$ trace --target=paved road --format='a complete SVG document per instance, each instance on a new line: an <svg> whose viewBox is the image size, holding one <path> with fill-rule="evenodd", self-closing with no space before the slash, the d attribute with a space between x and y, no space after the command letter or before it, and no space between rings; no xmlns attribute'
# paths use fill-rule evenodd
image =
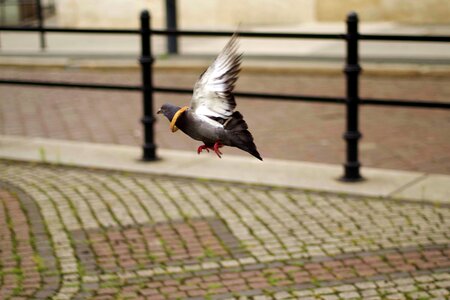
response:
<svg viewBox="0 0 450 300"><path fill-rule="evenodd" d="M0 90L0 134L34 136L105 143L139 145L142 138L140 120L141 114L141 97L138 93L130 92L123 93L115 92L38 88L1 85ZM361 130L364 137L361 143L361 160L364 166L450 174L450 116L448 111L440 110L385 107L362 107L361 112ZM342 136L345 125L344 106L302 103L238 99L238 108L245 116L263 157L341 164L345 158ZM240 91L252 91L337 96L345 94L345 84L342 76L283 74L243 74L237 84ZM450 86L448 77L390 77L362 76L361 95L367 97L409 99L450 100ZM138 71L89 71L77 69L20 69L3 67L0 71L0 77L63 80L85 82L139 83L140 77ZM178 133L173 134L168 131L168 122L161 118L156 125L156 141L159 147L195 151L199 144ZM199 74L191 72L158 72L154 80L159 86L174 86L191 88ZM189 96L161 94L156 96L155 108L165 102L173 102L183 106L189 102ZM246 155L234 149L225 149L224 154Z"/></svg>
<svg viewBox="0 0 450 300"><path fill-rule="evenodd" d="M450 299L450 207L446 205L435 206L425 203L308 192L302 190L261 187L138 174L0 161L0 299L144 299L397 299Z"/></svg>

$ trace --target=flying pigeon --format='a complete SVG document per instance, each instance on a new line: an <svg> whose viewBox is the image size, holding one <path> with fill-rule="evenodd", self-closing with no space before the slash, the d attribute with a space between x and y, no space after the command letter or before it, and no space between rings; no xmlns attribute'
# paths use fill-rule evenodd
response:
<svg viewBox="0 0 450 300"><path fill-rule="evenodd" d="M262 160L253 141L253 137L248 130L248 126L240 112L234 111L236 104L233 93L232 93L239 74L242 54L237 52L238 45L237 40L237 34L234 34L215 60L201 76L195 84L190 106L181 107L171 104L164 104L157 113L162 113L170 122L170 128L173 133L179 129L193 139L203 142L204 145L199 146L197 150L199 155L205 149L208 153L210 148L221 158L222 153L219 149L224 146L236 147Z"/></svg>

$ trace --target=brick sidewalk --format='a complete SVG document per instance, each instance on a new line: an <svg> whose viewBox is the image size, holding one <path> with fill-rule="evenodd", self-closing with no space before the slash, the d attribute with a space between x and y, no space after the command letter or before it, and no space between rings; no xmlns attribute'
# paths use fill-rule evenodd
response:
<svg viewBox="0 0 450 300"><path fill-rule="evenodd" d="M87 90L35 88L0 85L0 134L33 136L94 142L138 145L142 144L141 123L141 95L137 93L125 93ZM448 110L366 106L361 108L361 161L364 166L419 171L433 173L450 174L450 120ZM345 129L345 110L343 106L335 105L237 99L238 109L244 114L263 157L337 164L343 164L345 147L342 135ZM243 74L238 82L238 88L242 91L339 96L345 93L344 76L284 74ZM408 99L450 100L450 88L449 79L445 77L372 77L362 75L361 94L365 97ZM139 84L140 78L138 71L90 71L73 69L61 70L1 68L0 77L58 80L84 82L98 82ZM167 120L159 117L156 126L156 143L161 148L195 151L199 144L180 133L175 134L169 133ZM156 85L192 88L199 74L195 72L158 72L155 77ZM154 107L159 107L164 101L186 106L191 96L156 94ZM226 148L224 154L246 155L242 151Z"/></svg>
<svg viewBox="0 0 450 300"><path fill-rule="evenodd" d="M0 161L0 299L97 299L450 299L450 207L446 205L435 206L427 203L417 203L308 192L301 190L252 186L138 174Z"/></svg>

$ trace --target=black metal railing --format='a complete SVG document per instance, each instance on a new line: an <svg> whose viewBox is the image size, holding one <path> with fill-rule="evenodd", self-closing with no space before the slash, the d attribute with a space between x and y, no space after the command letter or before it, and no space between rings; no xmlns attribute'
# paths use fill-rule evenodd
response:
<svg viewBox="0 0 450 300"><path fill-rule="evenodd" d="M342 180L349 182L359 181L363 179L360 173L358 142L361 137L358 124L358 111L360 105L393 106L416 108L450 109L450 102L435 101L364 98L359 98L359 76L362 70L359 63L358 45L360 40L365 40L419 42L450 42L450 36L385 35L376 35L360 34L358 30L358 18L356 13L350 13L347 17L347 32L343 34L280 33L246 32L239 32L240 37L257 38L314 39L327 39L342 40L346 42L346 63L344 67L344 71L346 78L346 97L334 97L303 95L294 95L247 92L235 92L237 97L256 98L270 100L299 101L334 104L345 104L347 113L346 118L346 130L343 137L346 142L346 158ZM220 31L153 30L150 26L150 16L148 11L143 11L140 16L141 24L140 30L105 29L84 29L45 27L31 28L0 26L0 31L46 32L120 34L141 34L141 54L139 61L141 65L142 79L142 85L117 85L59 82L9 79L0 79L0 84L7 84L75 88L103 89L121 91L142 91L143 115L142 120L144 132L143 153L143 161L157 160L153 126L155 120L153 110L153 93L168 93L191 94L193 90L173 87L159 87L153 85L153 70L152 65L154 61L151 49L150 39L152 35L183 36L230 36L235 32Z"/></svg>
<svg viewBox="0 0 450 300"><path fill-rule="evenodd" d="M152 54L150 37L151 33L150 28L150 16L148 11L143 11L140 16L141 26L141 56L139 60L141 65L142 77L143 109L143 117L141 121L144 127L143 159L147 161L156 160L156 146L154 142L154 137L153 124L155 121L155 117L153 111L153 74L152 65L154 61Z"/></svg>

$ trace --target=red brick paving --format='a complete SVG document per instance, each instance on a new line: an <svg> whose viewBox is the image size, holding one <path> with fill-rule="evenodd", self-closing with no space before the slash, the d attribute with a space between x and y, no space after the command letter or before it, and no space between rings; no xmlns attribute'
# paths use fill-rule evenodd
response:
<svg viewBox="0 0 450 300"><path fill-rule="evenodd" d="M99 267L106 272L113 270L120 267L126 270L156 264L194 259L199 260L208 260L208 258L223 258L228 256L228 252L214 234L207 221L199 220L194 220L188 223L160 224L154 227L128 228L124 230L116 230L110 229L106 233L94 231L89 234L89 239ZM79 241L84 243L87 241Z"/></svg>
<svg viewBox="0 0 450 300"><path fill-rule="evenodd" d="M157 298L166 296L170 299L187 296L193 297L210 295L214 295L255 290L263 290L270 291L272 287L307 286L329 282L338 282L356 278L363 281L365 277L369 282L373 276L389 278L390 274L399 274L405 272L405 266L413 267L408 271L425 271L438 268L450 268L450 257L446 255L447 250L411 250L384 255L374 254L360 258L354 258L332 259L321 263L307 262L301 266L287 262L281 267L272 267L268 266L256 271L243 271L228 273L217 269L218 275L196 276L192 278L187 277L186 280L178 281L170 280L154 281L145 285L149 288L140 289L134 288L142 296L153 296ZM116 290L104 289L102 293L109 294L116 294ZM413 263L406 258L412 256L417 256Z"/></svg>
<svg viewBox="0 0 450 300"><path fill-rule="evenodd" d="M41 280L37 265L35 260L34 251L32 247L30 236L30 230L26 216L22 210L19 202L15 196L9 192L0 188L0 262L2 277L0 281L4 281L0 290L0 299L6 299L12 296L28 296L32 295L41 287L40 280Z"/></svg>
<svg viewBox="0 0 450 300"><path fill-rule="evenodd" d="M18 87L2 85L0 89L0 134L34 136L105 143L115 143L133 145L141 145L141 109L140 105L141 97L138 93L126 93L95 91ZM361 161L364 166L450 174L450 120L448 111L435 109L421 109L363 106L361 110L361 129L363 136L361 143ZM341 137L344 131L344 106L238 99L238 108L245 116L263 157L341 164L344 159L344 143ZM238 82L238 90L279 93L341 96L346 92L343 76L279 74L244 74ZM416 77L412 78L398 77L371 77L362 75L360 94L364 97L435 100L450 101L450 79L445 77ZM139 83L140 77L138 72L126 71L116 71L112 72L71 70L29 70L9 68L1 68L0 77L77 81L82 82ZM159 147L194 151L199 144L180 134L169 133L167 120L160 118L156 124L156 141ZM174 86L191 88L199 74L188 72L181 73L161 72L155 75L155 83L162 86ZM155 108L165 102L173 102L182 106L189 102L190 96L157 94ZM224 149L225 154L246 154L234 149Z"/></svg>
<svg viewBox="0 0 450 300"><path fill-rule="evenodd" d="M135 292L150 299L175 299L179 297L204 297L208 295L215 295L256 290L270 291L273 287L279 288L303 285L311 285L338 282L351 279L366 280L370 281L373 276L383 276L387 278L393 274L399 274L419 272L430 270L450 268L450 252L447 248L439 249L417 249L374 252L366 252L361 257L356 253L350 257L330 257L321 262L297 261L286 261L279 266L256 264L257 270L249 271L240 268L234 272L230 272L225 269L214 269L212 275L197 275L184 273L181 280L165 279L159 280L150 278L144 289L127 285L128 292ZM216 240L206 222L201 220L194 220L189 223L163 224L153 227L131 228L121 231L110 229L106 231L105 239L101 237L101 233L92 233L88 236L93 241L93 247L101 268L106 272L114 272L114 269L108 270L108 265L101 265L115 256L119 263L124 260L120 253L121 245L130 245L122 253L127 253L130 258L135 254L131 252L135 247L148 241L168 240L167 244L147 245L149 254L156 252L162 255L154 261L147 261L147 267L152 264L165 263L172 264L174 260L164 254L167 249L185 239L189 244L196 243L196 236L200 235L208 240ZM97 295L123 295L121 288L102 288L97 291ZM193 259L202 259L202 254L197 252L190 253L185 247L185 255L176 258L181 262ZM124 271L136 269L136 259L128 265L121 265ZM202 228L195 231L191 228ZM84 241L76 241L83 245ZM218 255L224 255L225 251Z"/></svg>

